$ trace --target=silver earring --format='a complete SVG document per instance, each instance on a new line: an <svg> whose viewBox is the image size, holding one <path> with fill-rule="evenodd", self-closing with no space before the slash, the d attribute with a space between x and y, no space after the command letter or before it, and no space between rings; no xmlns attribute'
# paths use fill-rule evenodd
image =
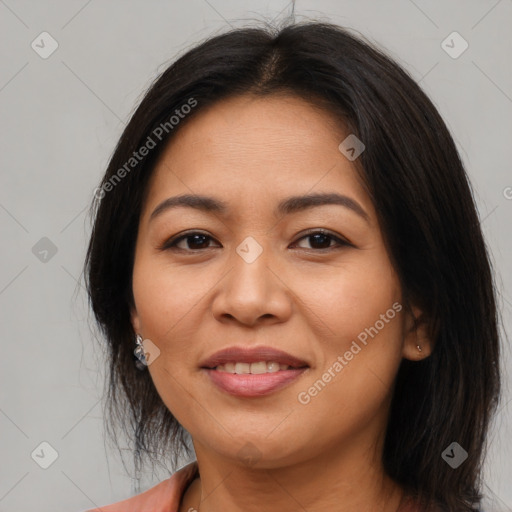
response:
<svg viewBox="0 0 512 512"><path fill-rule="evenodd" d="M417 345L417 348L420 353L422 350L421 346L419 345Z"/></svg>
<svg viewBox="0 0 512 512"><path fill-rule="evenodd" d="M147 363L144 350L143 344L142 342L143 340L139 333L136 336L136 347L134 351L134 355L136 356L135 365L137 369L141 370L145 370L147 367Z"/></svg>

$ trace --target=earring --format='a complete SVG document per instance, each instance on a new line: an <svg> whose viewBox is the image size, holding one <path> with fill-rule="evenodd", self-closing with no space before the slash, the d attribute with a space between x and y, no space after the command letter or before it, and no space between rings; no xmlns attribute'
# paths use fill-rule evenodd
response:
<svg viewBox="0 0 512 512"><path fill-rule="evenodd" d="M136 336L136 347L134 351L134 355L136 356L135 365L138 370L143 370L147 368L147 363L144 350L143 344L142 342L143 340L139 333Z"/></svg>
<svg viewBox="0 0 512 512"><path fill-rule="evenodd" d="M417 345L417 348L420 353L422 350L421 346L419 345Z"/></svg>

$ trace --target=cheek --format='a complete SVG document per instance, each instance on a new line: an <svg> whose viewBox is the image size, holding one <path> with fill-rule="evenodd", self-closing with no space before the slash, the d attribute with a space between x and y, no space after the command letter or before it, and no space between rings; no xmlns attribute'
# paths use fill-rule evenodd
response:
<svg viewBox="0 0 512 512"><path fill-rule="evenodd" d="M329 329L329 334L321 340L321 355L315 373L303 388L306 394L304 401L311 399L312 409L319 407L318 414L331 403L341 415L337 421L345 414L366 415L378 408L392 386L401 358L403 331L403 307L401 303L401 292L398 279L385 253L376 251L375 254L366 253L363 258L356 254L352 262L347 261L343 269L337 268L328 281L330 286L321 288L306 287L313 298L310 304L316 314ZM309 394L307 386L315 386ZM320 329L316 334L320 338ZM313 319L315 315L308 315Z"/></svg>
<svg viewBox="0 0 512 512"><path fill-rule="evenodd" d="M133 291L143 334L156 342L164 344L176 338L176 336L186 324L186 319L200 303L209 289L208 283L203 279L198 279L196 275L188 270L182 270L168 266L164 260L160 261L143 256L134 264L133 277Z"/></svg>
<svg viewBox="0 0 512 512"><path fill-rule="evenodd" d="M148 369L156 389L166 406L181 424L188 424L191 397L186 383L190 376L189 366L194 363L191 359L191 347L194 341L192 324L197 330L197 323L194 319L196 308L200 306L200 299L204 294L204 282L198 282L188 274L169 267L165 262L141 255L135 262L133 272L133 291L142 334L156 345L160 351L159 356Z"/></svg>
<svg viewBox="0 0 512 512"><path fill-rule="evenodd" d="M323 431L326 439L334 440L358 434L373 422L378 415L383 423L393 388L393 384L402 358L401 354L403 321L401 305L388 289L360 288L361 280L352 286L345 282L344 293L324 305L331 309L322 311L335 335L323 340L319 365L309 379L305 379L296 396L297 407L305 419L299 428L306 437L309 431ZM315 439L312 443L323 443Z"/></svg>
<svg viewBox="0 0 512 512"><path fill-rule="evenodd" d="M376 250L355 253L345 259L342 266L337 266L322 274L311 273L307 276L302 276L301 298L316 315L307 314L312 319L316 317L322 320L326 337L334 342L336 349L342 350L362 332L378 323L378 327L382 327L381 315L385 315L385 331L389 332L393 330L395 335L400 332L400 323L395 320L396 312L392 304L401 302L401 292L397 276L389 261L385 252ZM320 329L316 332L320 336Z"/></svg>

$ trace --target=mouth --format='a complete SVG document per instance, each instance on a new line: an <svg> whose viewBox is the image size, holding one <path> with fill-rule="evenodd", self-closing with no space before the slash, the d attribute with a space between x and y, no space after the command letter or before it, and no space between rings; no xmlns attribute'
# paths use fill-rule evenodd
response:
<svg viewBox="0 0 512 512"><path fill-rule="evenodd" d="M260 361L252 363L238 362L226 362L225 364L221 364L214 367L206 367L205 369L215 370L232 374L245 375L249 374L254 375L269 373L274 373L280 371L295 370L309 367L307 365L294 367L293 366L275 361Z"/></svg>
<svg viewBox="0 0 512 512"><path fill-rule="evenodd" d="M240 347L232 347L216 353L201 364L200 368L208 374L211 382L224 392L241 397L260 397L281 389L296 379L310 367L307 362L285 352L269 347L259 347L251 349Z"/></svg>
<svg viewBox="0 0 512 512"><path fill-rule="evenodd" d="M250 374L272 373L282 370L303 368L309 366L306 361L281 350L276 349L272 347L255 347L251 348L234 346L218 351L200 363L200 368L211 369L215 369L239 374L243 373Z"/></svg>

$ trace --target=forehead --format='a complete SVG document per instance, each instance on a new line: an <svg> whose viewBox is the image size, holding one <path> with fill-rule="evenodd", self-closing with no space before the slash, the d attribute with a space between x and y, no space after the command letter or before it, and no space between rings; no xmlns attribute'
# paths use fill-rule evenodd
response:
<svg viewBox="0 0 512 512"><path fill-rule="evenodd" d="M180 151L180 146L194 147L195 155L188 155L188 159L207 156L229 158L235 160L251 156L255 161L267 159L269 155L280 160L289 160L291 149L298 155L310 154L310 150L326 150L333 145L336 150L344 129L333 115L295 96L277 95L261 97L250 95L244 95L222 100L201 111L180 129L169 143L166 153L172 152L175 158Z"/></svg>
<svg viewBox="0 0 512 512"><path fill-rule="evenodd" d="M333 115L295 96L278 95L259 97L247 95L226 99L198 112L179 129L170 141L158 161L149 184L148 203L153 204L174 193L216 193L220 196L230 193L232 199L242 198L258 200L267 199L276 194L280 196L309 192L337 190L342 193L350 193L354 198L371 208L354 165L341 154L338 148L340 143L348 134L344 126Z"/></svg>

